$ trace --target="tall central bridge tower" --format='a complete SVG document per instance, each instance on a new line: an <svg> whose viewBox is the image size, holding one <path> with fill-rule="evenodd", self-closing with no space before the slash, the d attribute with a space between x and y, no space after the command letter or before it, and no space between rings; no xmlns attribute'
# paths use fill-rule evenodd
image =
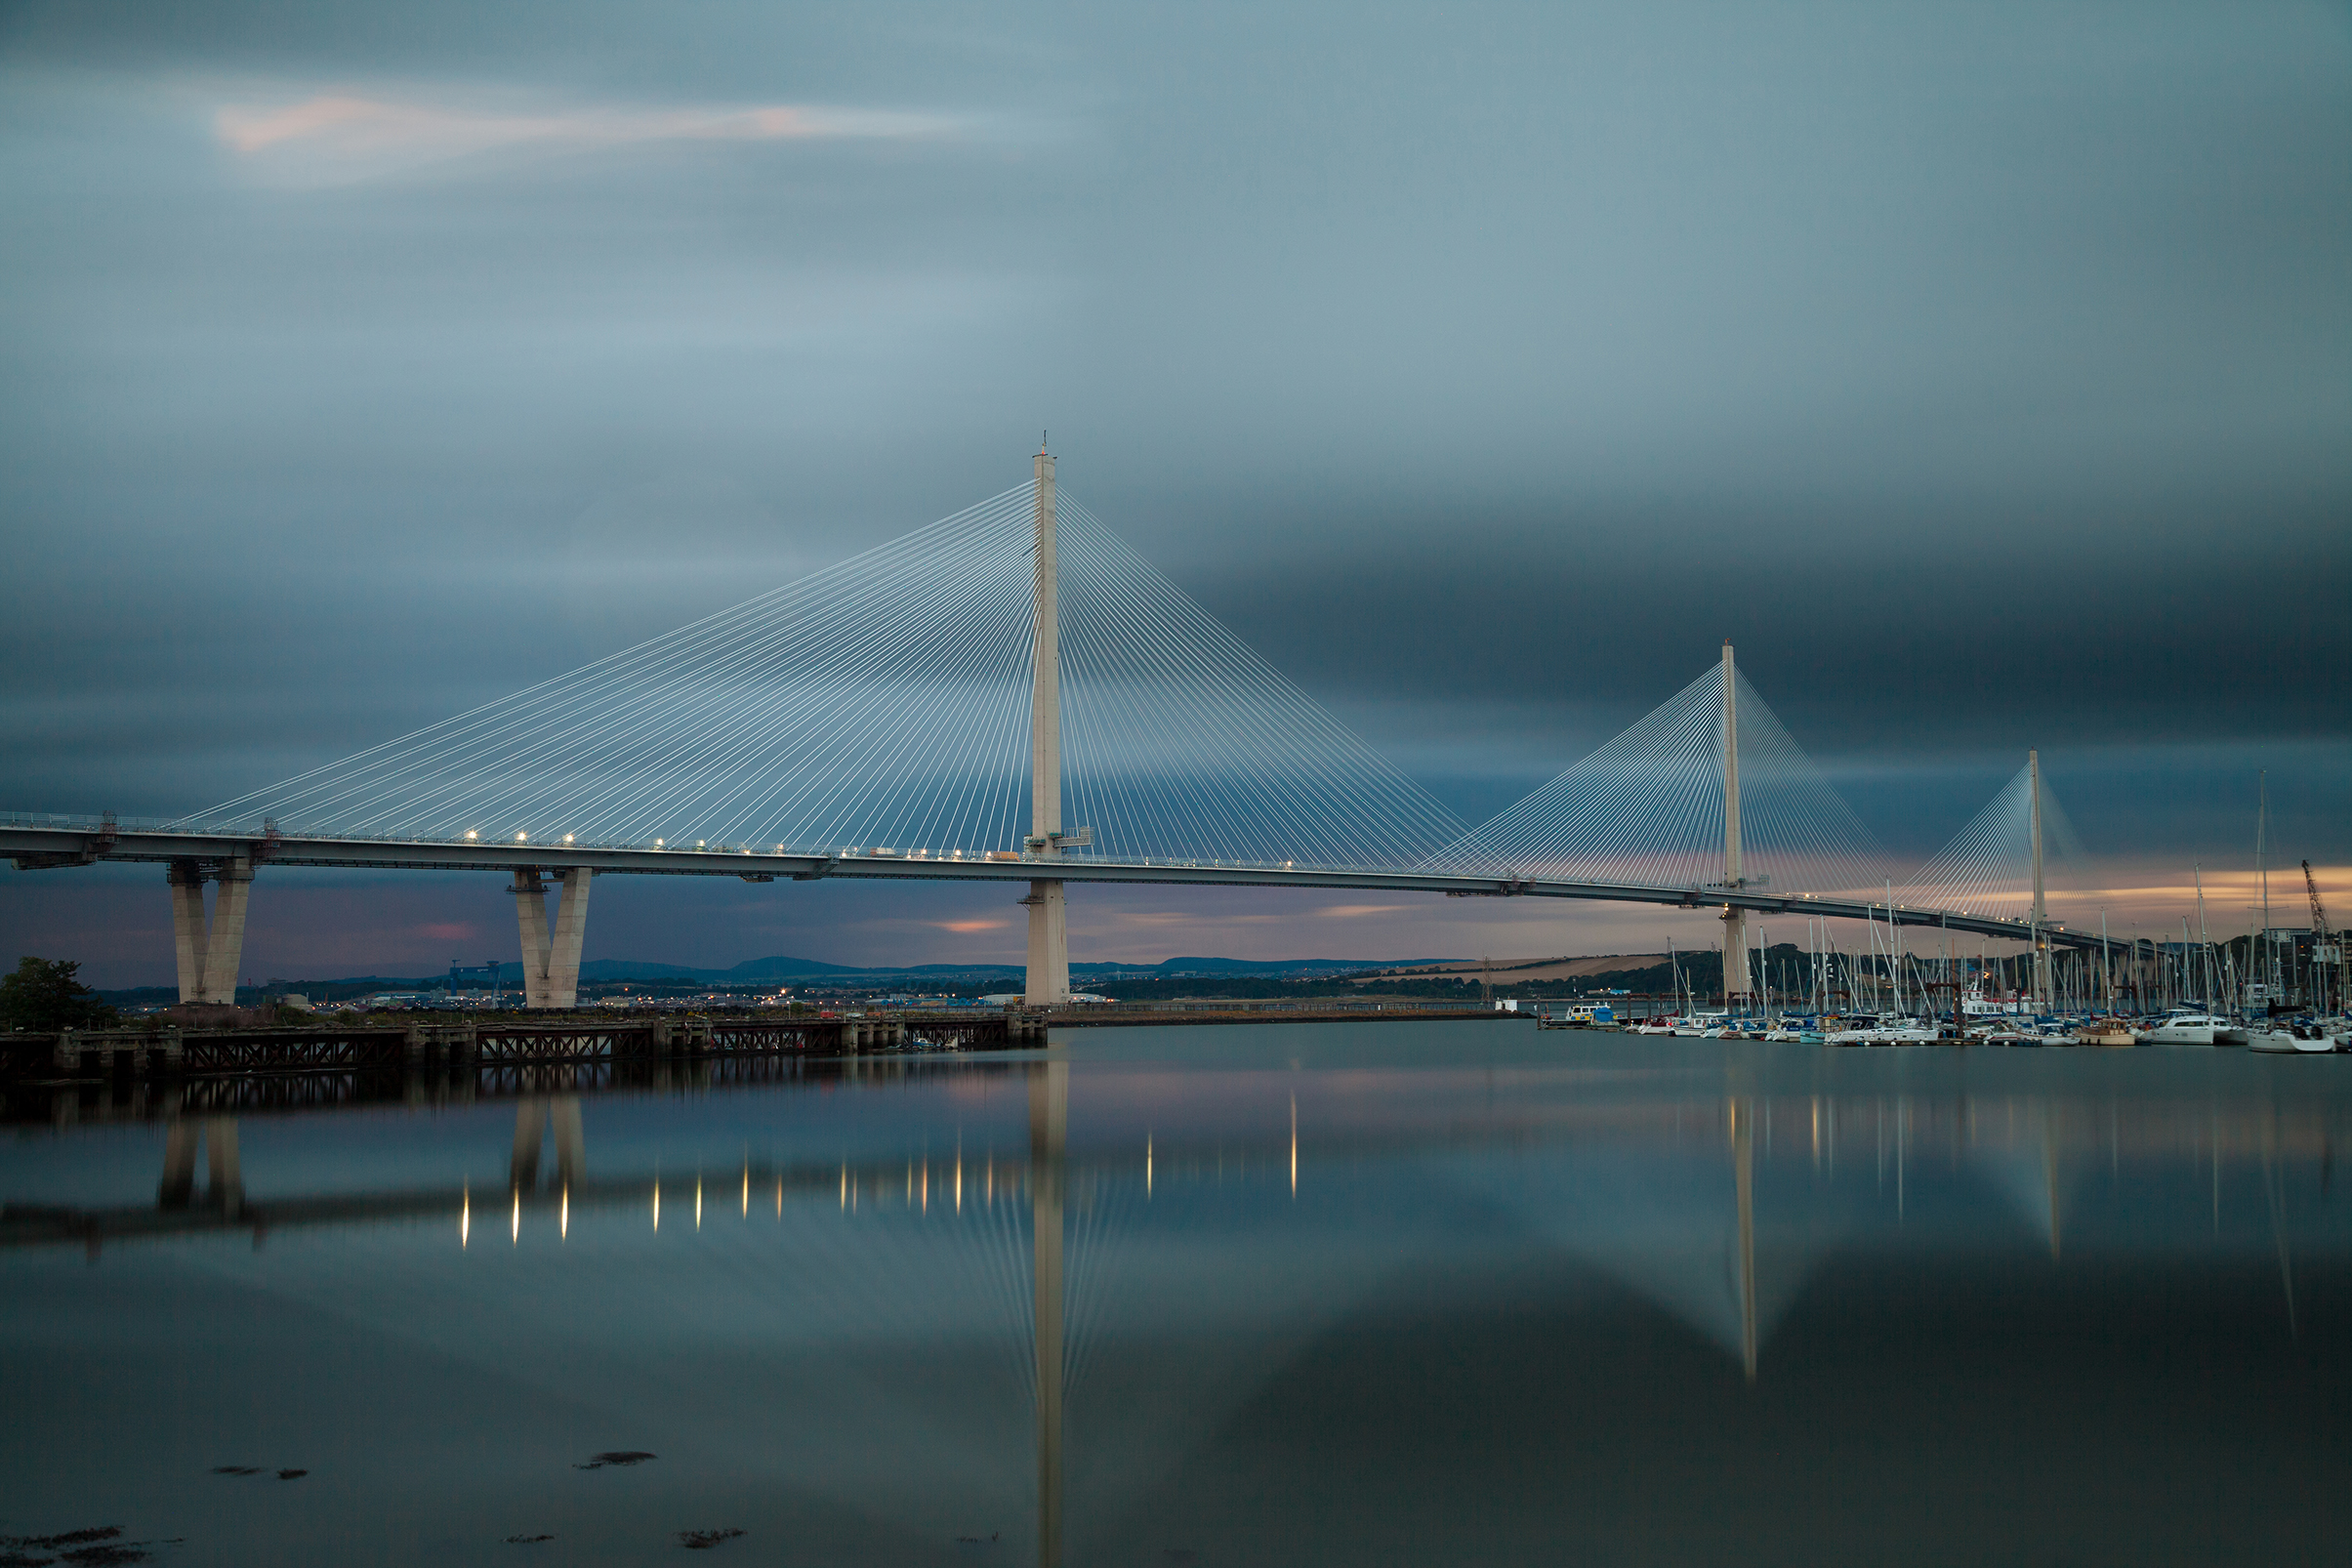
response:
<svg viewBox="0 0 2352 1568"><path fill-rule="evenodd" d="M1062 844L1058 619L1055 525L1054 460L1042 441L1034 461L1035 490L1033 681L1031 715L1031 830L1026 847L1042 858L1057 857ZM1033 1007L1065 1004L1069 995L1065 888L1060 879L1032 880L1025 903L1029 912L1024 1002Z"/></svg>

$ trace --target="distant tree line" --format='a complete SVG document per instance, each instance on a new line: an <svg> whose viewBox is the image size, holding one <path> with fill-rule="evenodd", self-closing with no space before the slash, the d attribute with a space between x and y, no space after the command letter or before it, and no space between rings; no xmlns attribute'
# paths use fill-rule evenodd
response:
<svg viewBox="0 0 2352 1568"><path fill-rule="evenodd" d="M0 1029L39 1031L105 1027L117 1021L116 1011L91 988L78 982L79 962L47 960L24 955L16 970L0 979Z"/></svg>

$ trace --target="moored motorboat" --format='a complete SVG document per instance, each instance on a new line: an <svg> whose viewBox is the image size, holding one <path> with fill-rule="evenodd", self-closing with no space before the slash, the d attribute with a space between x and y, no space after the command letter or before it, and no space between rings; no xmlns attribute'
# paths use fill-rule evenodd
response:
<svg viewBox="0 0 2352 1568"><path fill-rule="evenodd" d="M2139 1034L2139 1042L2152 1045L2211 1047L2226 1043L2244 1044L2243 1040L2226 1042L2221 1038L2229 1029L2228 1020L2208 1012L2178 1011Z"/></svg>
<svg viewBox="0 0 2352 1568"><path fill-rule="evenodd" d="M2119 1021L2102 1020L2087 1025L2076 1031L2073 1038L2076 1044L2090 1047L2131 1047L2138 1043L2137 1037Z"/></svg>

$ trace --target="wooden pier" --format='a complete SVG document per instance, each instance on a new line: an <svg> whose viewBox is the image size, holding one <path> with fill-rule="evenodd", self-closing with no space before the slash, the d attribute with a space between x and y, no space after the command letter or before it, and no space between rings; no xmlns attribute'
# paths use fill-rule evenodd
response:
<svg viewBox="0 0 2352 1568"><path fill-rule="evenodd" d="M710 1056L842 1055L881 1052L1019 1050L1046 1045L1047 1019L1026 1013L960 1011L830 1016L772 1015L505 1020L247 1028L76 1031L0 1036L0 1073L15 1079L175 1078L271 1073L335 1073L498 1068L556 1063L636 1062Z"/></svg>

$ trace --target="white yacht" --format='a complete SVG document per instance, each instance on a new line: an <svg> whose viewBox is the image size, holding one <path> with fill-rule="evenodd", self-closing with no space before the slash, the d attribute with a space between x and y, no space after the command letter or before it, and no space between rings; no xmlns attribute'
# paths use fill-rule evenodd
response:
<svg viewBox="0 0 2352 1568"><path fill-rule="evenodd" d="M2208 1012L2185 1011L2177 1011L2153 1027L2141 1032L2139 1038L2143 1043L2157 1045L2212 1047L2217 1045L2240 1043L2227 1041L2221 1037L2232 1029L2229 1020Z"/></svg>

